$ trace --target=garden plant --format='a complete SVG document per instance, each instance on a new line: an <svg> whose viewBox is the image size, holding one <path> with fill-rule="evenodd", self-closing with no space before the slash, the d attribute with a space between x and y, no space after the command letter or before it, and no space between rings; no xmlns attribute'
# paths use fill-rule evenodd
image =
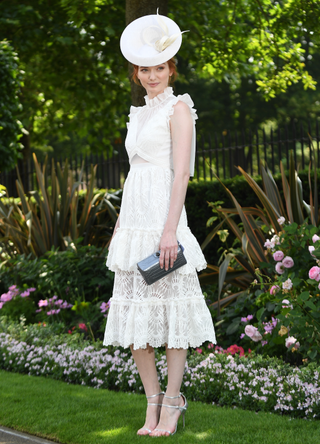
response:
<svg viewBox="0 0 320 444"><path fill-rule="evenodd" d="M271 412L304 418L320 418L320 388L318 384L319 368L315 365L300 367L293 367L276 358L265 358L261 356L245 353L242 347L234 346L224 350L209 343L207 351L200 349L190 351L183 380L184 392L188 399L228 406L235 406L250 410ZM25 326L23 319L20 324L12 323L2 316L0 326L0 368L10 371L39 376L43 375L71 383L138 393L142 393L143 389L139 375L130 352L120 348L103 348L100 343L91 344L81 338L81 333L54 336L51 325L40 323L36 325ZM164 351L158 350L156 361L161 385L165 386L167 381L167 365Z"/></svg>
<svg viewBox="0 0 320 444"><path fill-rule="evenodd" d="M5 260L9 257L19 254L31 255L37 257L44 255L53 248L62 251L80 239L82 245L95 245L104 248L110 240L114 223L118 217L117 208L120 201L118 193L100 192L94 195L94 182L96 167L91 166L90 181L86 184L86 190L84 194L84 202L81 209L79 208L80 188L82 184L82 169L79 173L79 181L75 180L67 162L62 166L52 163L50 172L46 161L42 169L35 155L33 157L39 189L31 192L26 197L21 178L17 180L16 184L20 199L19 204L8 196L6 200L2 198L0 202L0 234L1 260Z"/></svg>

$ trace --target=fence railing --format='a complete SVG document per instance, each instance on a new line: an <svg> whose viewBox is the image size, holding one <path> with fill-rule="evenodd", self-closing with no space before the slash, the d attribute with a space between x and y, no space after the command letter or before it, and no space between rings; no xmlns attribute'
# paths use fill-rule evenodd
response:
<svg viewBox="0 0 320 444"><path fill-rule="evenodd" d="M311 158L312 146L317 154L317 167L320 167L319 149L320 145L319 126L317 121L312 132L310 125L305 129L301 124L298 129L294 124L291 128L272 130L268 134L263 130L235 132L226 134L203 137L198 141L197 147L195 179L212 180L214 177L213 172L219 177L224 179L233 177L239 173L237 166L241 166L245 171L254 176L260 174L260 162L262 161L266 163L273 174L280 171L280 161L283 162L285 169L288 169L290 151L293 151L295 162L299 169L307 168L312 157Z"/></svg>
<svg viewBox="0 0 320 444"><path fill-rule="evenodd" d="M259 174L261 160L266 163L273 174L279 171L280 160L284 163L285 169L288 168L290 151L292 150L296 164L302 169L308 166L311 158L312 145L317 155L317 166L320 167L320 139L318 122L315 123L313 133L309 125L306 129L301 124L298 128L294 125L290 128L271 130L268 134L263 130L235 132L219 135L215 134L206 136L198 137L194 180L212 180L214 176L213 172L222 179L233 177L239 173L236 167L240 166L253 176ZM90 164L98 165L95 186L99 188L118 188L122 187L126 176L129 170L129 165L127 155L123 146L119 144L115 148L113 154L105 157L101 155L75 156L68 159L69 166L78 181L81 169L83 165L82 188L86 188L86 183L90 176ZM37 188L36 178L33 163L30 158L27 162L18 162L19 172L26 192ZM0 183L6 187L10 196L17 196L16 186L17 170L0 174ZM63 165L65 159L53 159Z"/></svg>

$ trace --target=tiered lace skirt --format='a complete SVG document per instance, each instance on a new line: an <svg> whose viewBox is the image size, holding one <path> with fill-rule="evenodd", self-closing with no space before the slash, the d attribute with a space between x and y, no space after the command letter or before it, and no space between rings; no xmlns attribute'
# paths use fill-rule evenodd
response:
<svg viewBox="0 0 320 444"><path fill-rule="evenodd" d="M197 347L205 341L216 342L212 319L201 290L196 272L206 268L205 259L198 243L188 227L184 207L177 230L177 238L184 247L187 264L150 286L147 285L137 269L138 262L159 249L159 245L169 208L173 174L171 170L162 168L149 163L144 163L131 166L124 188L120 216L120 225L111 243L107 261L108 268L115 272L114 288L105 332L104 345L119 345L126 347L133 345L134 349L146 348L147 344L157 347L167 344L168 348L180 348Z"/></svg>

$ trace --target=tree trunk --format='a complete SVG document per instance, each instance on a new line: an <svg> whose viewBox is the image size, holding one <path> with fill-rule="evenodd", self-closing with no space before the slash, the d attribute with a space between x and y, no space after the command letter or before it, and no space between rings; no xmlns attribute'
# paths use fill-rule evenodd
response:
<svg viewBox="0 0 320 444"><path fill-rule="evenodd" d="M158 6L159 8L159 14L163 15L167 15L168 9L168 0L126 0L126 26L134 20L140 17L145 15L156 14ZM135 106L142 106L145 104L144 97L146 93L144 88L136 84L131 80L131 89L132 103ZM132 66L129 62L129 75L131 79L132 70Z"/></svg>

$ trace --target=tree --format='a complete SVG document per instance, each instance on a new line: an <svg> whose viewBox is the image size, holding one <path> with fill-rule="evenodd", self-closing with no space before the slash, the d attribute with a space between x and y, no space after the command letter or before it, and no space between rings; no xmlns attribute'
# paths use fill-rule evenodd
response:
<svg viewBox="0 0 320 444"><path fill-rule="evenodd" d="M14 168L18 158L21 157L21 153L22 145L18 142L22 134L22 124L17 120L17 116L21 109L21 105L18 96L22 82L22 74L19 68L19 61L17 56L10 44L6 41L0 41L0 89L1 93L0 102L0 171L8 171Z"/></svg>
<svg viewBox="0 0 320 444"><path fill-rule="evenodd" d="M216 107L215 114L221 122L221 114L226 115L230 126L234 122L240 126L245 122L255 123L272 114L277 108L283 115L287 107L275 107L274 97L281 97L294 84L300 84L311 91L315 86L315 79L310 76L308 65L319 52L319 2L314 0L285 0L277 2L266 0L157 0L27 0L21 3L16 0L1 0L0 5L0 39L9 39L20 58L22 68L26 73L21 95L22 108L21 119L30 136L23 136L26 155L30 144L32 149L41 149L46 152L54 149L57 154L65 156L66 150L73 153L75 145L78 151L106 152L114 140L122 135L130 102L130 84L126 62L119 51L119 40L126 23L144 14L156 13L156 9L176 20L182 30L190 30L183 38L183 44L178 55L180 79L176 89L191 90L200 112L207 116L206 127L212 127L212 104ZM269 113L255 112L254 118L248 119L247 109L258 109L266 98L271 104L262 108ZM135 96L137 90L132 86L133 104L141 104L142 90ZM213 101L215 96L220 97L220 103ZM281 102L287 103L285 96ZM297 105L303 101L295 100Z"/></svg>
<svg viewBox="0 0 320 444"><path fill-rule="evenodd" d="M119 128L123 127L125 120L124 113L127 108L129 83L127 79L124 62L119 49L119 36L125 25L125 11L123 2L118 2L111 0L96 1L46 0L28 0L22 3L14 0L3 0L0 5L0 36L6 36L19 53L21 65L25 72L25 81L21 96L24 110L21 117L24 127L29 131L33 151L36 148L50 151L50 142L61 143L73 138L75 144L85 144L93 151L105 151L114 139L120 135ZM25 140L25 147L30 144Z"/></svg>

